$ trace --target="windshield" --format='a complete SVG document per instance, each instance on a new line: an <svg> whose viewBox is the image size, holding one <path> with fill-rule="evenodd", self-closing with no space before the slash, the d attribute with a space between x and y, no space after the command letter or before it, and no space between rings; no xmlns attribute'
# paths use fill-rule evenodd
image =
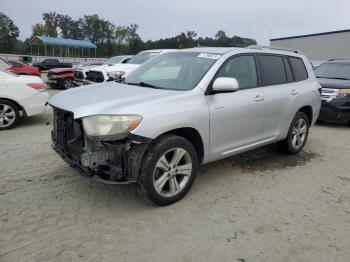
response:
<svg viewBox="0 0 350 262"><path fill-rule="evenodd" d="M144 63L153 57L158 55L161 53L157 52L141 52L139 53L133 57L128 61L128 64L142 64Z"/></svg>
<svg viewBox="0 0 350 262"><path fill-rule="evenodd" d="M324 63L317 68L315 69L315 73L316 77L320 78L339 79L350 80L350 64L344 63Z"/></svg>
<svg viewBox="0 0 350 262"><path fill-rule="evenodd" d="M129 84L161 89L182 90L189 90L194 88L220 56L221 55L213 54L194 52L169 52L171 53L166 53L152 60L146 64L140 67L132 73L125 79L125 83Z"/></svg>
<svg viewBox="0 0 350 262"><path fill-rule="evenodd" d="M114 56L116 57L112 57L103 63L106 65L111 64L116 64L121 63L119 62L123 60L123 57L119 56Z"/></svg>

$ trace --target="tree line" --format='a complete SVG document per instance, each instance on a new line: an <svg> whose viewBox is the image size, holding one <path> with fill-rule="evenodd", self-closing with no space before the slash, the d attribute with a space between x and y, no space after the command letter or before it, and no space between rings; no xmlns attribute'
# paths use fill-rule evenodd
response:
<svg viewBox="0 0 350 262"><path fill-rule="evenodd" d="M116 25L111 22L100 17L96 14L90 15L75 19L67 15L59 14L54 12L42 13L42 23L37 23L32 26L32 33L31 37L23 41L19 39L20 29L15 24L12 19L3 13L0 13L0 53L9 53L30 54L30 48L29 41L35 36L41 36L58 37L83 40L87 40L97 45L97 55L100 57L108 57L113 55L126 54L134 54L143 50L168 48L172 49L187 48L198 46L237 47L245 47L256 43L255 39L244 38L237 36L227 36L225 32L221 30L216 33L214 38L208 37L199 37L195 31L191 31L183 32L176 36L154 40L143 41L138 33L139 26L136 24L131 24L126 26L120 25Z"/></svg>

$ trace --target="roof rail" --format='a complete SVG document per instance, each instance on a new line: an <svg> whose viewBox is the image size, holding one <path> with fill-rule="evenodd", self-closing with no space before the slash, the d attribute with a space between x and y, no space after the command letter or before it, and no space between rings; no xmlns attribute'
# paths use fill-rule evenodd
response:
<svg viewBox="0 0 350 262"><path fill-rule="evenodd" d="M270 50L276 50L292 52L294 53L303 54L303 52L299 50L287 48L281 47L272 46L256 45L251 45L246 48L252 49L256 49L265 50L265 49Z"/></svg>

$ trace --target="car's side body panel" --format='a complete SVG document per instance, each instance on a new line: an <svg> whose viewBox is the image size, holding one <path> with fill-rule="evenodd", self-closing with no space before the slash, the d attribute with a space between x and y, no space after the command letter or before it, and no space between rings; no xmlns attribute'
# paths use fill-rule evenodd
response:
<svg viewBox="0 0 350 262"><path fill-rule="evenodd" d="M18 77L9 75L11 76L4 76L7 78L0 79L0 98L11 100L15 102L22 107L24 111L26 116L30 116L44 112L46 103L49 97L48 92L40 92L26 85L28 83L43 83L39 77L29 76L20 76Z"/></svg>
<svg viewBox="0 0 350 262"><path fill-rule="evenodd" d="M204 151L203 164L220 159L264 145L285 139L292 121L297 111L304 107L311 107L314 117L311 122L316 122L320 107L320 95L318 91L319 86L313 74L311 66L303 55L286 51L270 51L255 49L223 49L207 48L196 52L221 53L199 82L192 90L180 91L157 89L157 86L128 85L114 82L93 85L88 87L81 87L63 92L50 99L50 104L59 111L64 110L63 114L73 118L78 123L84 117L96 115L140 115L143 119L131 133L136 136L145 137L147 141L155 139L164 134L180 128L189 128L194 129L199 133L203 143ZM209 92L216 74L227 59L237 55L248 54L256 58L263 53L270 53L285 57L294 56L303 59L309 76L307 80L267 86L262 85L261 78L258 73L257 86L228 93L219 93ZM188 49L187 52L193 52L197 49ZM136 144L143 143L138 140Z"/></svg>

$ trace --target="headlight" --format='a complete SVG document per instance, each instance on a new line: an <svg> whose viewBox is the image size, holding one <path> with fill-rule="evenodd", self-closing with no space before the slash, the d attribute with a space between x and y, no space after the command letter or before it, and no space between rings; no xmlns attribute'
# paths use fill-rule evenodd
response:
<svg viewBox="0 0 350 262"><path fill-rule="evenodd" d="M115 79L119 79L120 78L124 75L125 75L125 72L123 71L111 71L113 72L109 72L107 73L108 77Z"/></svg>
<svg viewBox="0 0 350 262"><path fill-rule="evenodd" d="M98 115L86 117L82 120L85 133L89 137L101 140L122 139L126 137L128 133L137 127L141 121L142 117L138 115Z"/></svg>
<svg viewBox="0 0 350 262"><path fill-rule="evenodd" d="M350 89L339 89L339 93L338 96L341 97L350 97Z"/></svg>

